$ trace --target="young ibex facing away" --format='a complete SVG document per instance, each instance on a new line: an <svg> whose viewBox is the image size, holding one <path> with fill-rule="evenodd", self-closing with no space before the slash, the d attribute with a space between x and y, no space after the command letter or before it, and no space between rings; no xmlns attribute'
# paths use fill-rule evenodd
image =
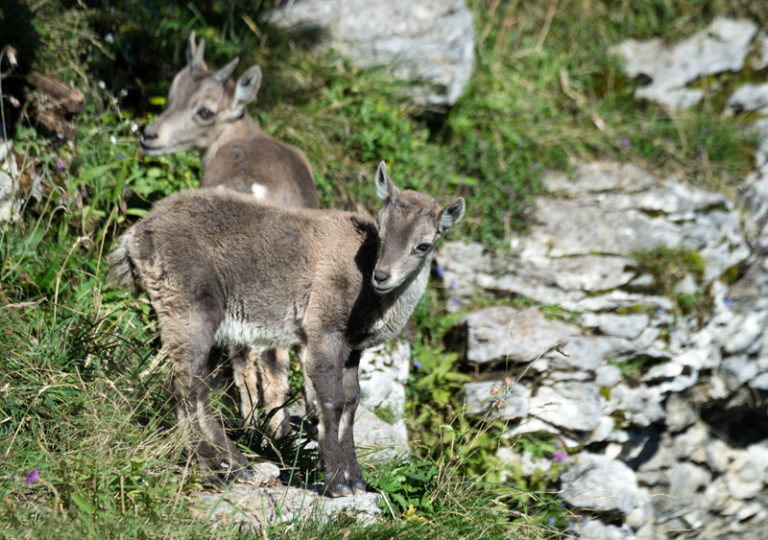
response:
<svg viewBox="0 0 768 540"><path fill-rule="evenodd" d="M209 411L208 391L209 361L216 347L237 344L276 346L304 345L305 375L315 392L319 416L319 457L326 477L325 493L336 497L366 490L355 452L352 424L359 399L358 364L362 350L391 338L401 330L425 290L436 243L463 215L466 205L461 197L442 209L429 195L409 190L399 191L387 176L383 161L374 176L378 196L385 201L375 221L365 216L341 211L292 210L260 205L251 198L222 190L189 191L166 198L119 239L111 254L111 278L128 288L143 287L157 313L164 350L172 360L179 418L191 421L192 447L205 467L227 479L247 469L247 462Z"/></svg>
<svg viewBox="0 0 768 540"><path fill-rule="evenodd" d="M204 39L197 43L193 31L188 40L187 65L174 78L169 94L168 107L156 120L145 128L140 144L143 151L150 155L173 153L194 148L200 150L203 169L201 187L220 187L250 194L263 203L286 207L319 208L318 197L310 164L303 152L297 148L272 138L263 133L246 112L246 106L256 97L262 77L259 65L252 66L235 82L230 78L238 62L238 57L216 72L209 70L204 61ZM252 405L261 394L266 410L277 409L270 419L269 430L278 437L286 435L290 430L290 422L284 409L280 408L284 403L288 386L288 351L284 349L263 350L258 365L261 369L262 385L258 388L256 370L256 350L230 351L235 380L240 396L240 413L248 424L256 424L256 412ZM312 399L311 392L307 392L308 404Z"/></svg>

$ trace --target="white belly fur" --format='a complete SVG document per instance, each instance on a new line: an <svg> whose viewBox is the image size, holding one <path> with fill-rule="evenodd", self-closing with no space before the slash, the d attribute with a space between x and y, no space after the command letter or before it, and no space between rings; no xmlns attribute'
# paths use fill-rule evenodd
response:
<svg viewBox="0 0 768 540"><path fill-rule="evenodd" d="M271 347L285 347L299 343L296 335L287 325L273 326L266 326L256 323L233 319L226 317L218 328L214 338L218 345L241 345Z"/></svg>

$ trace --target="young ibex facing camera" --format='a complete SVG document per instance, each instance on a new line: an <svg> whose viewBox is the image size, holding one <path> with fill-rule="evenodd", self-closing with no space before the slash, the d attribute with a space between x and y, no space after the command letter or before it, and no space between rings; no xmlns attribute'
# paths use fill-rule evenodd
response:
<svg viewBox="0 0 768 540"><path fill-rule="evenodd" d="M284 347L302 343L306 376L315 393L319 415L318 448L325 479L325 493L335 497L366 491L363 476L355 454L353 423L359 399L358 366L362 350L390 339L402 329L425 290L437 241L465 214L463 197L442 208L429 195L411 190L400 191L388 177L383 161L375 174L376 193L384 201L375 221L363 215L331 210L292 210L258 204L253 198L226 190L191 191L167 197L121 237L111 252L111 278L129 289L145 289L157 314L165 354L171 359L179 417L192 425L191 446L205 467L227 480L237 473L248 474L248 463L211 414L208 395L209 361L217 347L233 345Z"/></svg>

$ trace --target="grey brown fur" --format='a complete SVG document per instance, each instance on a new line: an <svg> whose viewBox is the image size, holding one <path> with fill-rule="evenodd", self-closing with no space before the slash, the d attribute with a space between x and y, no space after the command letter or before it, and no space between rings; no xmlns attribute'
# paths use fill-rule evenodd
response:
<svg viewBox="0 0 768 540"><path fill-rule="evenodd" d="M174 78L169 94L168 107L156 120L145 128L140 144L141 148L150 155L173 153L194 148L200 151L203 168L201 187L220 187L250 194L263 203L292 208L319 208L318 198L311 167L304 153L295 147L267 136L246 113L246 105L254 99L259 89L262 76L259 66L255 65L246 70L235 83L230 77L237 64L237 58L216 72L207 69L204 59L205 40L196 43L193 31L188 40L187 64ZM278 409L271 417L269 429L275 436L285 436L290 430L289 418L282 407L288 390L287 349L268 349L261 352L261 362L256 362L257 352L248 348L230 351L236 387L240 395L240 412L247 424L256 424L254 402L261 401L267 410ZM258 385L257 364L260 368L262 384ZM307 402L311 403L311 392L307 392Z"/></svg>
<svg viewBox="0 0 768 540"><path fill-rule="evenodd" d="M354 451L353 419L359 399L358 364L362 349L388 340L401 330L425 289L437 240L464 215L464 201L460 198L441 209L429 195L408 190L400 192L388 178L383 162L376 173L377 194L385 201L375 221L365 216L341 211L292 210L260 205L251 198L218 190L187 192L166 198L121 237L111 253L112 279L130 289L145 289L157 313L163 345L172 362L180 419L191 422L193 448L208 469L227 476L247 468L247 462L208 411L209 360L215 347L236 344L273 346L305 345L305 374L316 394L319 416L319 456L326 478L326 493L337 497L366 489Z"/></svg>

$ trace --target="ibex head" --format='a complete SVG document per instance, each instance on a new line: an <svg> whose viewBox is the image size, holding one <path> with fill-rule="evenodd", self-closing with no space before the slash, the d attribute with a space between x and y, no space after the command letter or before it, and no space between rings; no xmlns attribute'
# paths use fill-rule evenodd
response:
<svg viewBox="0 0 768 540"><path fill-rule="evenodd" d="M382 160L378 167L375 178L377 193L384 203L376 219L379 242L377 259L371 280L374 289L380 294L385 294L410 281L423 267L431 262L437 241L445 232L462 218L465 210L465 201L461 196L442 209L435 200L425 194L409 190L400 191L387 175L385 164Z"/></svg>
<svg viewBox="0 0 768 540"><path fill-rule="evenodd" d="M235 83L230 78L240 58L235 58L222 68L215 72L208 69L204 60L204 39L196 44L194 30L189 37L187 53L187 65L174 78L169 94L167 108L155 121L145 127L139 146L150 156L177 152L193 148L203 150L217 139L226 125L241 119L245 114L246 105L257 95L262 76L259 66L255 65L246 70Z"/></svg>

